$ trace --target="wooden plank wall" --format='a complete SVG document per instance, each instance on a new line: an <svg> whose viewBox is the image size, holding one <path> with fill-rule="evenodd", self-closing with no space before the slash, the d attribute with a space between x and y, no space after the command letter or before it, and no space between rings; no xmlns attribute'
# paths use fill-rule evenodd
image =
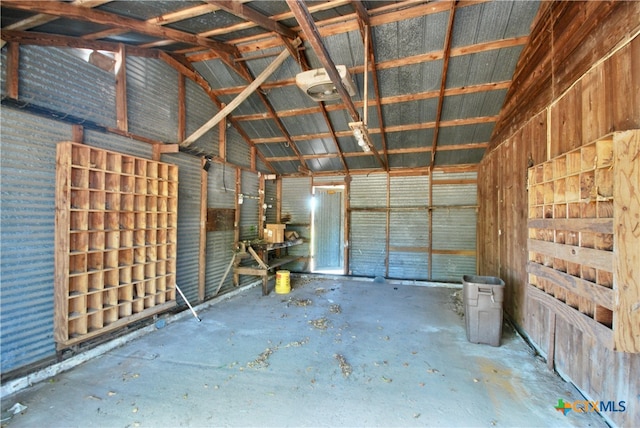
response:
<svg viewBox="0 0 640 428"><path fill-rule="evenodd" d="M613 425L632 426L640 420L640 355L614 351L581 332L577 326L558 316L538 299L527 299L527 168L594 141L611 132L640 128L640 2L543 2L528 45L524 50L488 151L479 168L478 187L479 197L478 232L478 273L484 275L499 276L506 281L505 311L544 356L551 354L555 370L570 380L591 400L625 400L633 405L628 407L626 412L608 412L604 415Z"/></svg>

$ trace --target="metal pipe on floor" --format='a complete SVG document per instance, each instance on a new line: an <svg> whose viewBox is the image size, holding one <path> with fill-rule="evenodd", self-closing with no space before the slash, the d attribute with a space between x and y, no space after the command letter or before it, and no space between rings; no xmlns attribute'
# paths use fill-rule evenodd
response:
<svg viewBox="0 0 640 428"><path fill-rule="evenodd" d="M176 288L179 293L188 306L195 318L200 322L201 320L189 302L177 284L176 282Z"/></svg>

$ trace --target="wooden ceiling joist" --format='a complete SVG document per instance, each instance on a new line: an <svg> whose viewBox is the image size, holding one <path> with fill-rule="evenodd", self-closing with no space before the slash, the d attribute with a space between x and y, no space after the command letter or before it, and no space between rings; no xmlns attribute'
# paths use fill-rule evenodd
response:
<svg viewBox="0 0 640 428"><path fill-rule="evenodd" d="M436 114L435 125L433 135L432 146L434 149L431 154L431 168L435 164L435 160L439 133L439 128L444 100L449 63L451 47L451 43L453 34L453 26L455 18L456 6L456 2L452 1L450 4L448 21L443 52L444 52L440 88L438 98L438 104Z"/></svg>
<svg viewBox="0 0 640 428"><path fill-rule="evenodd" d="M330 57L326 48L322 42L312 17L309 11L304 4L295 0L286 0L289 7L293 13L309 43L310 43L328 75L336 88L341 99L350 115L353 122L358 122L362 121L361 117L354 104L350 96L342 83L341 79L334 63ZM371 145L370 149L381 165L384 170L388 168L375 147Z"/></svg>
<svg viewBox="0 0 640 428"><path fill-rule="evenodd" d="M199 138L216 125L225 117L254 92L260 85L265 80L284 62L289 55L288 50L284 50L253 82L240 94L226 106L221 110L211 119L191 135L181 142L181 146L188 147ZM296 43L300 43L299 39Z"/></svg>
<svg viewBox="0 0 640 428"><path fill-rule="evenodd" d="M288 38L292 40L297 38L297 33L291 29L278 22L273 20L266 16L243 4L238 2L227 0L204 0L208 3L216 6L225 11L241 18L247 21L252 22L261 27L267 30Z"/></svg>
<svg viewBox="0 0 640 428"><path fill-rule="evenodd" d="M19 0L3 0L2 6L14 9L41 13L109 26L132 31L147 35L198 46L229 54L235 54L236 50L235 46L202 37L185 32L165 27L154 25L134 19L98 10L84 8L62 2Z"/></svg>
<svg viewBox="0 0 640 428"><path fill-rule="evenodd" d="M222 115L234 126L250 148L253 168L257 154L267 168L275 173L287 162L297 162L301 173L312 175L326 173L307 168L310 160L330 160L343 174L358 173L358 169L348 169L349 158L375 156L377 160L367 171L398 173L397 168L389 168L389 156L420 155L431 169L438 169L439 151L483 150L488 146L485 142L465 143L457 141L442 141L441 128L497 122L498 117L478 113L478 117L468 117L442 121L445 97L509 89L512 81L491 82L463 87L447 88L447 71L456 64L450 58L500 50L511 57L515 50L508 48L522 46L530 41L525 28L517 36L454 47L452 42L454 23L457 31L461 24L455 18L456 10L484 3L489 0L450 0L438 2L427 0L403 0L381 3L366 3L359 0L329 0L318 2L286 0L289 10L269 16L249 0L203 0L199 2L167 2L160 15L134 18L117 8L98 7L113 0L34 1L30 0L2 0L2 10L15 9L25 13L7 14L8 20L20 20L2 29L2 43L9 41L14 55L22 45L53 46L119 52L125 56L137 56L160 59L199 85L220 110L211 120ZM253 76L253 61L287 54L297 61L302 71L310 70L310 45L341 96L337 103L319 103L311 107L291 108L276 97L284 92L271 90L297 84L290 73L286 79L267 82ZM413 49L413 55L396 57L379 63L376 59L376 45L380 49L379 33L374 31L376 26L391 25L400 34L406 26L401 21L431 22L431 18L419 20L431 14L440 14L449 21L439 29L445 31L441 50L429 52ZM365 78L364 98L360 101L351 98L342 83L334 63L328 52L338 48L330 36L360 31L364 48L364 63L348 68L352 75ZM398 69L404 72L408 65L415 69L431 61L442 61L439 87L430 91L382 96L379 80L394 74L383 71ZM375 137L377 148L371 143L371 152L343 152L339 139L353 138L353 131L344 128L344 121L332 119L343 116L367 125L367 115L377 112L377 128L368 130L367 134ZM420 100L437 100L432 122L415 121L389 126L382 114L397 105L408 108ZM35 26L41 26L60 18L96 24L85 35L70 37L68 32L49 25L46 29L59 34L47 34L30 31ZM434 136L416 148L405 142L387 148L387 137L394 132L394 141L398 140L398 133L414 133L428 129ZM275 137L250 138L244 129L248 121L266 120L279 130ZM314 134L292 135L285 124L292 120L309 121L325 131ZM230 112L254 92L261 105L253 113L235 116ZM105 42L127 33L149 36L150 42L141 44ZM190 145L198 138L195 133L187 138L182 135L184 151L196 155L205 155L199 145ZM209 82L194 68L193 63L215 59L208 67L215 79ZM286 153L286 156L264 157L269 150L259 144L279 144L284 146L274 153ZM239 80L227 76L222 64L248 82L239 86L227 86ZM468 13L485 14L477 21L479 26L491 25L483 6ZM298 148L303 141L319 154L302 154ZM307 50L292 42L299 37L306 42ZM232 25L226 25L228 13L238 17ZM236 98L226 106L221 100L229 96ZM329 19L315 21L313 16L330 15ZM425 168L409 168L412 172L423 173ZM510 17L500 25L513 25ZM187 45L177 51L170 45ZM251 28L251 37L240 34ZM322 139L325 147L312 141ZM287 25L292 17L298 24ZM206 127L217 126L208 121ZM278 110L273 105L286 107ZM81 28L91 28L87 23Z"/></svg>

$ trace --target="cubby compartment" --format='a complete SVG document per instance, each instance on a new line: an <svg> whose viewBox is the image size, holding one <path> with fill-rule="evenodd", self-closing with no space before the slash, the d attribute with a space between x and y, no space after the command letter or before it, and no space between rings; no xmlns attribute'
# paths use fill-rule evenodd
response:
<svg viewBox="0 0 640 428"><path fill-rule="evenodd" d="M58 143L57 179L70 185L57 184L56 209L56 262L55 325L54 334L59 350L125 325L138 319L155 314L175 306L176 243L178 171L176 166L74 143ZM158 280L163 285L160 292L156 285Z"/></svg>
<svg viewBox="0 0 640 428"><path fill-rule="evenodd" d="M107 154L104 150L94 148L90 148L90 162L89 167L100 170L104 170L106 166Z"/></svg>
<svg viewBox="0 0 640 428"><path fill-rule="evenodd" d="M72 166L76 167L80 167L89 168L89 157L90 149L88 146L78 145L73 145L71 149L71 158Z"/></svg>
<svg viewBox="0 0 640 428"><path fill-rule="evenodd" d="M608 136L570 151L529 169L528 204L529 222L528 272L531 294L545 293L553 298L554 305L559 305L565 313L578 312L575 318L599 324L596 328L613 328L614 320L612 309L614 281L613 263L608 267L614 251L614 190L616 175L613 138Z"/></svg>

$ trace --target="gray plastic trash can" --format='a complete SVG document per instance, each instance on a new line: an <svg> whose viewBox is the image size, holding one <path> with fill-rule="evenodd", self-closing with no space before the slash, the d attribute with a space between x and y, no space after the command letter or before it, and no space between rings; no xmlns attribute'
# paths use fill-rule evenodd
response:
<svg viewBox="0 0 640 428"><path fill-rule="evenodd" d="M500 341L502 332L503 314L502 304L504 297L504 281L496 277L485 276L463 275L463 295L465 311L465 318L467 339L473 343L479 343L488 344L492 346L500 346Z"/></svg>

